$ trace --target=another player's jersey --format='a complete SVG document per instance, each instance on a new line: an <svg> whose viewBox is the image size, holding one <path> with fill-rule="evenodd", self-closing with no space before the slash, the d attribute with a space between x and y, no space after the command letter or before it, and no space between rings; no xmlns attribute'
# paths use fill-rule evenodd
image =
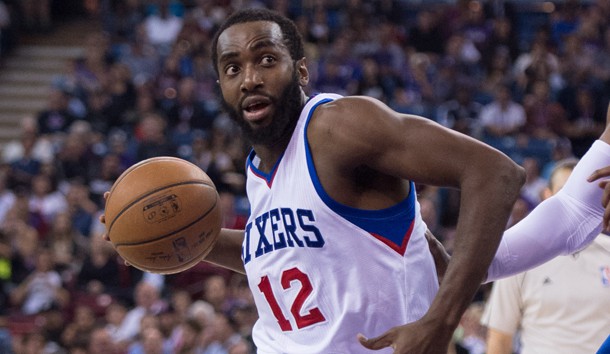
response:
<svg viewBox="0 0 610 354"><path fill-rule="evenodd" d="M425 239L426 226L422 220L413 185L407 199L394 206L381 210L362 210L349 207L332 200L322 187L316 172L306 135L306 128L316 107L341 97L333 94L320 94L309 100L304 108L287 149L270 173L263 173L258 168L258 159L253 151L248 158L247 192L252 208L245 232L242 254L249 282L260 316L253 329L253 337L259 353L348 354L371 352L360 345L356 337L359 332L368 337L375 337L393 327L417 320L424 315L438 289L434 262ZM393 352L389 349L379 353Z"/></svg>

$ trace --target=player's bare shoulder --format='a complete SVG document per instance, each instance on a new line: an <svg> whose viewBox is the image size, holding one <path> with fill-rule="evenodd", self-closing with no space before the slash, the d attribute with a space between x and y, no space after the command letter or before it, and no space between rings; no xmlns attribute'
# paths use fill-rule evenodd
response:
<svg viewBox="0 0 610 354"><path fill-rule="evenodd" d="M343 158L363 158L370 154L375 154L377 149L382 148L384 137L396 129L400 120L399 115L380 101L373 98L362 96L350 96L337 99L317 107L308 126L307 134L312 146L316 146L315 150L334 155L344 155Z"/></svg>
<svg viewBox="0 0 610 354"><path fill-rule="evenodd" d="M366 139L373 131L380 127L380 123L395 115L393 111L379 100L364 96L349 96L340 98L328 103L318 106L314 112L308 129L309 133L321 134L325 138L356 140Z"/></svg>

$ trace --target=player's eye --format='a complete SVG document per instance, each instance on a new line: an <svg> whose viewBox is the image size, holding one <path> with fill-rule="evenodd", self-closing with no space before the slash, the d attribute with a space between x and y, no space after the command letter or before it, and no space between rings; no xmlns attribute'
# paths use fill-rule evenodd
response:
<svg viewBox="0 0 610 354"><path fill-rule="evenodd" d="M261 60L261 64L267 66L274 64L276 61L275 57L274 57L270 55L264 55Z"/></svg>
<svg viewBox="0 0 610 354"><path fill-rule="evenodd" d="M233 76L231 75L236 75L239 71L239 67L231 64L226 66L224 71L226 75Z"/></svg>

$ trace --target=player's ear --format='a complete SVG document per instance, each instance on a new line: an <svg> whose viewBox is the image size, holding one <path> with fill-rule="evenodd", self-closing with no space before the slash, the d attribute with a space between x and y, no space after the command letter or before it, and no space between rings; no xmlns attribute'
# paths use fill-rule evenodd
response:
<svg viewBox="0 0 610 354"><path fill-rule="evenodd" d="M304 87L308 84L309 80L309 71L308 73L306 58L304 57L296 61L295 66L295 70L296 68L298 76L300 87Z"/></svg>

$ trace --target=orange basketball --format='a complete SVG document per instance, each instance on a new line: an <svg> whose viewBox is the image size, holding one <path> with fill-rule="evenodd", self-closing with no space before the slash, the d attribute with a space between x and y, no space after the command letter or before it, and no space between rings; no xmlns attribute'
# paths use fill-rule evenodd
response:
<svg viewBox="0 0 610 354"><path fill-rule="evenodd" d="M203 259L213 247L218 237L221 226L221 215L218 193L212 181L204 171L188 161L172 157L155 157L137 163L121 174L111 189L106 201L105 214L107 233L118 254L134 267L148 272L164 274L176 273L188 269Z"/></svg>

